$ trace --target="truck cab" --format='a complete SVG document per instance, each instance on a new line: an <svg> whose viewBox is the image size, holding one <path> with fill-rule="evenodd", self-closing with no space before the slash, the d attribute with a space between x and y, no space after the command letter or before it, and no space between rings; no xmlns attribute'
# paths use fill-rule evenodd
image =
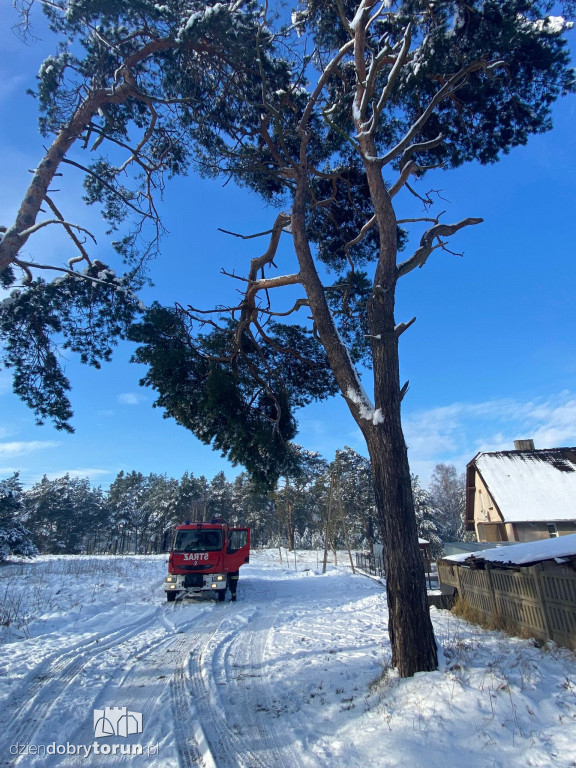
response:
<svg viewBox="0 0 576 768"><path fill-rule="evenodd" d="M169 603L186 595L194 596L211 593L220 601L224 601L227 588L231 591L232 599L235 599L239 568L244 564L249 562L250 538L250 528L229 527L226 522L194 523L187 522L177 526L174 532L168 562L168 572L163 585Z"/></svg>

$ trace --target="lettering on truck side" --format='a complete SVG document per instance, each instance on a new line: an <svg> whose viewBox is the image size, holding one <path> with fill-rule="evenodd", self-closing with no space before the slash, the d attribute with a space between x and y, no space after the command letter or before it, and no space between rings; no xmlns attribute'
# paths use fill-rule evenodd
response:
<svg viewBox="0 0 576 768"><path fill-rule="evenodd" d="M184 555L184 561L208 561L209 557L208 553L190 553Z"/></svg>

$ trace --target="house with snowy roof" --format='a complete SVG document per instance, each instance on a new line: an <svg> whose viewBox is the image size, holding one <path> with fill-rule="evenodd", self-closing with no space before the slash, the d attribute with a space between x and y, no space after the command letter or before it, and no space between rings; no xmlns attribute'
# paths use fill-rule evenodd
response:
<svg viewBox="0 0 576 768"><path fill-rule="evenodd" d="M532 440L519 440L514 443L516 450L478 453L467 466L466 511L466 530L475 531L478 542L528 542L576 533L576 447L545 449L535 449Z"/></svg>

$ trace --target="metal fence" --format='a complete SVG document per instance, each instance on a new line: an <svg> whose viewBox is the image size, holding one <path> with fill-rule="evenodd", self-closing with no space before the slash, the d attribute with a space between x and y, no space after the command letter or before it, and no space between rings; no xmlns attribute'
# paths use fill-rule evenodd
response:
<svg viewBox="0 0 576 768"><path fill-rule="evenodd" d="M356 552L356 568L381 578L385 578L385 573L382 555ZM431 590L437 588L437 575L434 569L434 565L430 564L426 550L420 549L425 567L425 573L427 588Z"/></svg>
<svg viewBox="0 0 576 768"><path fill-rule="evenodd" d="M384 577L384 568L382 556L358 552L356 552L356 567L359 569L382 578Z"/></svg>
<svg viewBox="0 0 576 768"><path fill-rule="evenodd" d="M506 623L510 627L515 627L518 633L523 633L545 640L550 639L562 646L576 649L576 574L543 570L540 565L525 567L516 570L491 567L487 565L484 570L472 568L443 560L438 560L439 584L454 587L470 606L479 611L485 618Z"/></svg>

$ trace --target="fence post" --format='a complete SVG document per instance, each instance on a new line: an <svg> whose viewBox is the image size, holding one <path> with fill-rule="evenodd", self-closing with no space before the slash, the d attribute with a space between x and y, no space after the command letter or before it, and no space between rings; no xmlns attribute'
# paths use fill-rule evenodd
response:
<svg viewBox="0 0 576 768"><path fill-rule="evenodd" d="M463 600L466 599L464 593L462 589L460 578L460 569L459 565L449 566L454 569L456 575L457 587L458 598Z"/></svg>
<svg viewBox="0 0 576 768"><path fill-rule="evenodd" d="M543 587L540 579L543 578L543 571L537 567L539 566L534 566L526 570L529 570L530 574L534 579L536 591L542 611L546 631L549 640L554 640L553 635L552 624L549 617L547 603L544 597Z"/></svg>
<svg viewBox="0 0 576 768"><path fill-rule="evenodd" d="M501 619L502 617L498 608L494 586L492 576L492 567L487 561L485 564L485 570L487 578L488 587L492 605L493 614L495 618Z"/></svg>

